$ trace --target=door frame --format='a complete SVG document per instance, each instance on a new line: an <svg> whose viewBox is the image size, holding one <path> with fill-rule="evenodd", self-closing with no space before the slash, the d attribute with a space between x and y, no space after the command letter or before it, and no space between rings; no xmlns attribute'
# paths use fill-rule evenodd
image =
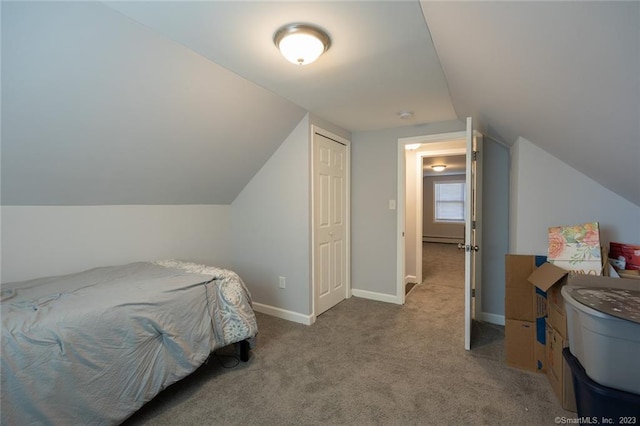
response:
<svg viewBox="0 0 640 426"><path fill-rule="evenodd" d="M461 139L454 140L432 143L433 147L429 147L429 143L423 144L414 150L406 149L405 154L415 151L415 207L414 212L415 216L415 245L413 249L416 256L415 275L406 270L407 261L406 250L405 253L405 286L407 282L407 277L415 277L418 285L423 281L421 264L423 243L422 239L423 229L423 196L424 190L423 186L424 174L423 159L430 157L446 157L456 155L466 155L465 141ZM411 225L406 222L407 212L409 211L405 210L405 240L407 237L406 228ZM405 197L404 204L406 209L407 203L407 187L405 187ZM405 174L408 175L409 169L414 166L410 163L405 170ZM405 250L409 243L405 241Z"/></svg>
<svg viewBox="0 0 640 426"><path fill-rule="evenodd" d="M398 161L397 196L398 200L397 205L397 263L396 267L397 271L397 283L395 303L400 304L405 304L405 277L406 273L405 244L405 234L406 198L405 194L406 188L406 166L405 145L418 144L425 145L435 143L442 143L465 140L466 138L466 131L459 131L430 135L402 138L398 138ZM455 149L445 149L437 150L438 155L454 155L462 153ZM422 174L422 156L418 156L420 161L421 176ZM422 204L416 207L422 214ZM421 235L416 245L421 244L422 240ZM422 228L421 223L419 223L418 228ZM476 306L479 299L476 297ZM416 167L418 167L418 161L416 161ZM463 153L467 154L466 148Z"/></svg>
<svg viewBox="0 0 640 426"><path fill-rule="evenodd" d="M423 243L422 239L423 235L423 225L424 188L424 176L422 175L417 176L416 187L416 219L417 223L416 230L417 237L416 246L416 259L422 259L422 251ZM466 148L455 148L439 150L428 150L428 147L426 151L420 151L416 153L417 159L416 167L422 169L424 158L435 157L444 157L460 155L466 155ZM422 274L420 270L420 284L422 281ZM452 175L455 176L462 176L460 175Z"/></svg>
<svg viewBox="0 0 640 426"><path fill-rule="evenodd" d="M310 164L310 219L310 254L311 258L310 265L311 299L311 325L316 321L316 305L317 299L315 277L315 226L316 222L315 211L315 146L315 135L318 134L332 140L345 146L346 150L346 169L345 173L346 177L345 230L345 249L344 253L345 277L345 299L350 298L352 294L351 287L350 273L351 261L350 248L351 244L350 219L351 192L350 175L350 171L351 141L337 135L318 126L312 124L310 127L310 154L309 158Z"/></svg>

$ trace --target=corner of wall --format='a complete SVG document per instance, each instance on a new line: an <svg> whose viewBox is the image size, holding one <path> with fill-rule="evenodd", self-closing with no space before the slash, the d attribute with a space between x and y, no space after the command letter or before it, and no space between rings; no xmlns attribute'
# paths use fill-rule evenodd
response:
<svg viewBox="0 0 640 426"><path fill-rule="evenodd" d="M271 312L287 312L291 315L308 316L311 312L310 302L309 207L310 186L309 149L310 122L308 113L298 124L235 199L231 207L232 261L233 267L249 287L255 302L271 308ZM287 289L280 289L278 283L281 276L286 278Z"/></svg>
<svg viewBox="0 0 640 426"><path fill-rule="evenodd" d="M518 227L517 221L518 215L518 197L520 148L520 142L521 138L520 138L509 148L509 209L509 252L513 253L517 252L517 233L516 231Z"/></svg>
<svg viewBox="0 0 640 426"><path fill-rule="evenodd" d="M321 128L345 139L350 140L352 136L350 132L323 119L313 114L307 114L309 120L310 126L316 126Z"/></svg>

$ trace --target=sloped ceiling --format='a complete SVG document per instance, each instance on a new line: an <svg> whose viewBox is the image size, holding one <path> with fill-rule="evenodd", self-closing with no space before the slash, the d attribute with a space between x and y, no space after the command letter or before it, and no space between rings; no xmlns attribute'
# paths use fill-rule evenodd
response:
<svg viewBox="0 0 640 426"><path fill-rule="evenodd" d="M2 203L21 205L166 204L229 204L305 115L305 109L233 73L171 40L161 36L100 3L82 2L2 2Z"/></svg>
<svg viewBox="0 0 640 426"><path fill-rule="evenodd" d="M449 85L456 112L459 117L474 116L484 127L484 132L511 145L520 135L634 204L640 205L640 2L592 2L588 1L548 2L425 2L421 4Z"/></svg>
<svg viewBox="0 0 640 426"><path fill-rule="evenodd" d="M373 130L474 116L487 136L509 145L524 137L634 203L640 206L640 2L423 2L405 1L233 2L229 1L117 2L2 2L2 204L229 204L308 111L349 131ZM280 25L301 21L318 24L328 31L334 43L329 51L314 64L304 67L293 66L280 57L270 38ZM401 121L397 113L406 110L415 112L412 121Z"/></svg>
<svg viewBox="0 0 640 426"><path fill-rule="evenodd" d="M128 2L116 1L106 3L125 15L243 77L286 98L330 122L350 131L382 129L406 125L397 115L402 111L413 111L412 124L456 119L445 79L418 1L262 1ZM332 39L332 46L318 61L308 66L293 66L280 55L273 43L273 35L281 26L292 22L309 22L323 27Z"/></svg>

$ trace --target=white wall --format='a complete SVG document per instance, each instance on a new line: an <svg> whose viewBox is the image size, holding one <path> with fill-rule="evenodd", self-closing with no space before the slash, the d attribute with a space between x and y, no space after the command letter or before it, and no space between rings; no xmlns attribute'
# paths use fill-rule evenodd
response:
<svg viewBox="0 0 640 426"><path fill-rule="evenodd" d="M567 225L596 221L600 224L602 246L608 247L610 241L633 243L640 241L640 208L594 181L541 149L526 139L519 138L511 150L511 171L510 240L509 244L510 252L518 254L532 254L547 255L547 231L550 226Z"/></svg>
<svg viewBox="0 0 640 426"><path fill-rule="evenodd" d="M132 262L174 258L226 267L231 267L230 207L222 205L128 205L124 206L1 206L2 282L7 282L76 272L93 267L121 264Z"/></svg>

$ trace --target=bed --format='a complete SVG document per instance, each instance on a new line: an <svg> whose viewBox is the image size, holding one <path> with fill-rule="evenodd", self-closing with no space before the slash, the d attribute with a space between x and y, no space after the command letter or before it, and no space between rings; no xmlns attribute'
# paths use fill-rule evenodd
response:
<svg viewBox="0 0 640 426"><path fill-rule="evenodd" d="M4 284L1 291L2 342L1 349L1 421L2 425L45 424L119 424L166 387L191 373L204 363L214 350L233 344L241 344L244 359L257 334L257 326L248 290L236 273L225 269L178 261L132 263L127 265L96 268L75 274Z"/></svg>

